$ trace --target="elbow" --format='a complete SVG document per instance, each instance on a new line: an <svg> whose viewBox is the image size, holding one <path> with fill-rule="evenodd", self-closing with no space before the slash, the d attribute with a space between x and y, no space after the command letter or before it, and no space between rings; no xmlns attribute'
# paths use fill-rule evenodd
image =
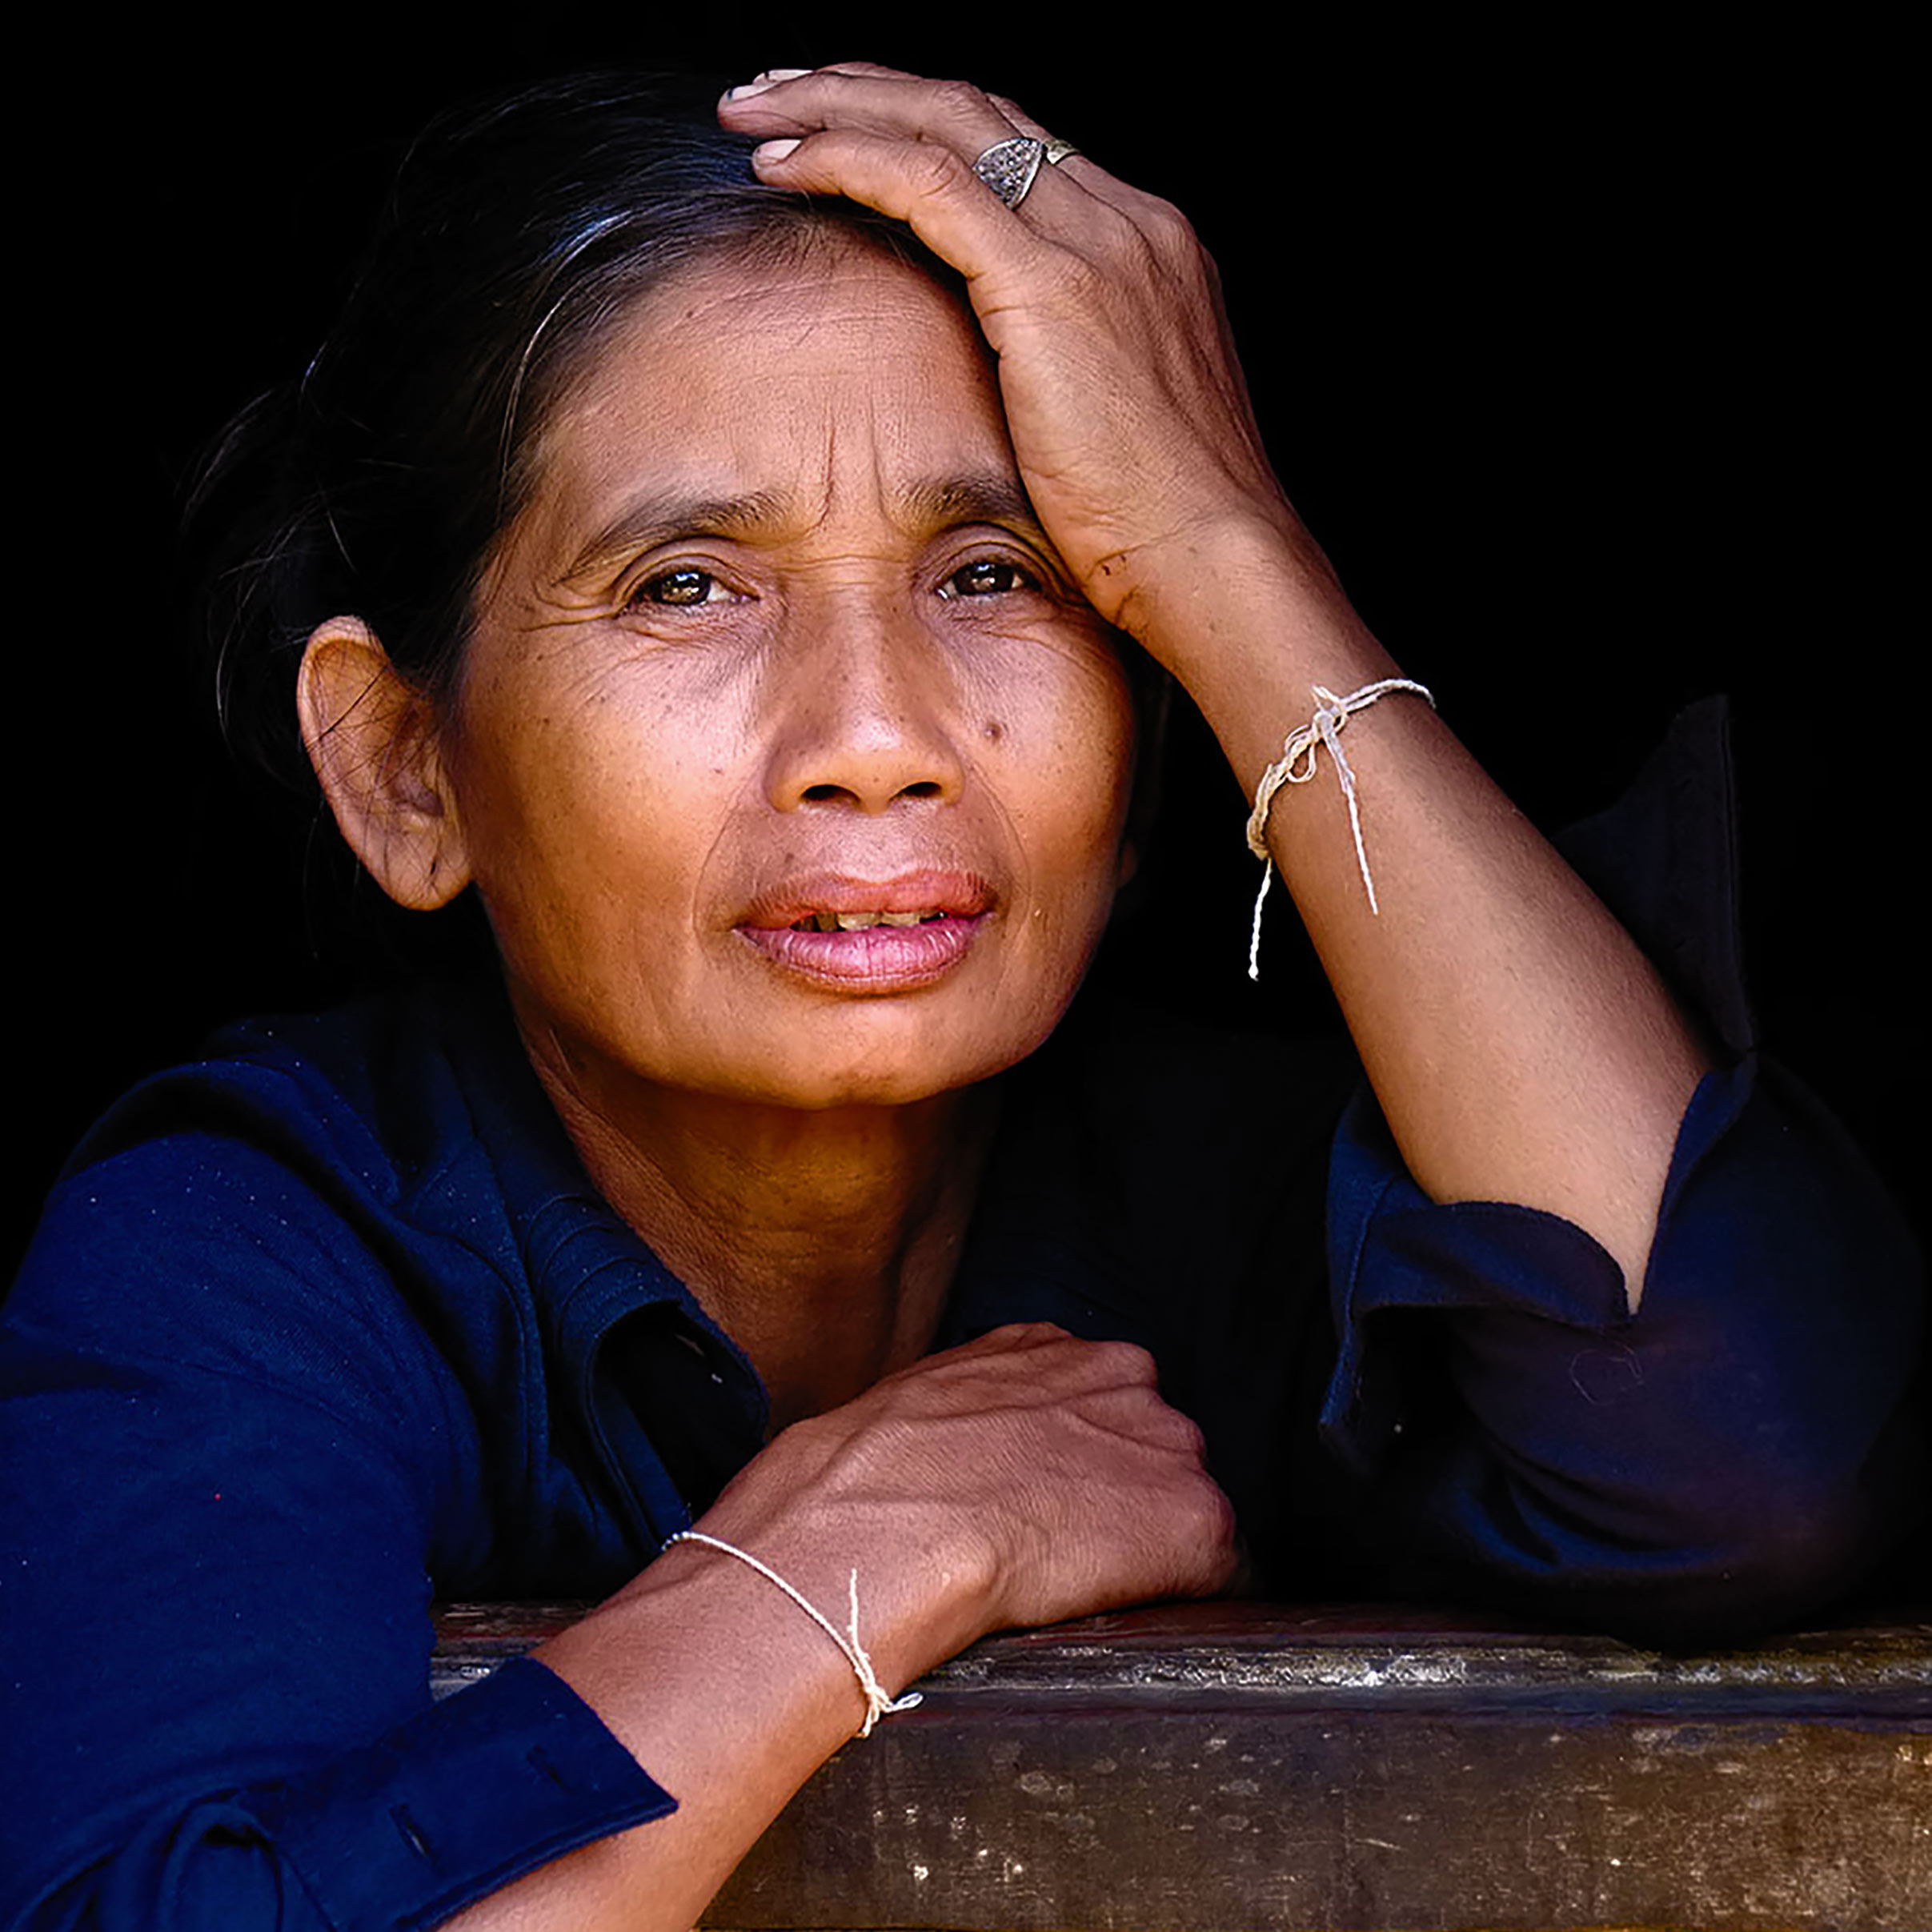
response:
<svg viewBox="0 0 1932 1932"><path fill-rule="evenodd" d="M1924 1441L1915 1415L1900 1411L1881 1433L1870 1454L1852 1466L1795 1468L1773 1464L1720 1484L1694 1485L1677 1497L1648 1551L1611 1585L1605 1623L1618 1634L1669 1648L1736 1645L1800 1626L1835 1610L1869 1582L1905 1541L1924 1490Z"/></svg>
<svg viewBox="0 0 1932 1932"><path fill-rule="evenodd" d="M1657 1641L1673 1644L1723 1645L1753 1640L1814 1620L1845 1601L1870 1576L1883 1552L1882 1529L1862 1499L1821 1489L1810 1495L1782 1495L1770 1520L1719 1526L1655 1612L1643 1620Z"/></svg>

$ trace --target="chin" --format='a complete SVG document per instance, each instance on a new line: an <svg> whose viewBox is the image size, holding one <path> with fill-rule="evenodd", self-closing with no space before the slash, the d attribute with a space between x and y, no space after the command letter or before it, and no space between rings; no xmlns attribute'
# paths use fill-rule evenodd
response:
<svg viewBox="0 0 1932 1932"><path fill-rule="evenodd" d="M998 1039L967 1041L956 1037L886 1047L876 1042L836 1056L819 1056L788 1064L773 1064L748 1098L807 1111L910 1106L973 1087L996 1076L1030 1055L1044 1042L1060 1016L1057 1010L1034 1028Z"/></svg>

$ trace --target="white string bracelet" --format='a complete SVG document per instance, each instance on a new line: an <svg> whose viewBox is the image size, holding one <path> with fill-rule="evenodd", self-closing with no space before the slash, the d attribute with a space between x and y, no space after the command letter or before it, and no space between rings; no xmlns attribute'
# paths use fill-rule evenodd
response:
<svg viewBox="0 0 1932 1932"><path fill-rule="evenodd" d="M894 1699L880 1682L860 1638L856 1569L849 1573L849 1631L842 1633L792 1585L753 1555L721 1539L694 1530L685 1530L666 1538L666 1545L686 1541L706 1545L739 1560L780 1589L824 1632L844 1655L856 1677L867 1705L867 1715L856 1735L868 1738L880 1717L909 1710L923 1702L922 1694L913 1690Z"/></svg>
<svg viewBox="0 0 1932 1932"><path fill-rule="evenodd" d="M1292 732L1284 743L1282 756L1261 776L1247 829L1249 848L1266 865L1253 919L1249 971L1250 980L1259 980L1258 959L1264 905L1274 876L1273 856L1266 842L1265 830L1274 797L1284 784L1305 784L1316 776L1317 749L1325 747L1333 760L1348 805L1356 852L1372 916L1380 914L1365 848L1354 776L1340 743L1340 732L1348 718L1393 692L1408 691L1424 698L1433 709L1433 693L1417 681L1398 677L1376 681L1341 698L1320 683L1311 687L1317 706L1309 723Z"/></svg>

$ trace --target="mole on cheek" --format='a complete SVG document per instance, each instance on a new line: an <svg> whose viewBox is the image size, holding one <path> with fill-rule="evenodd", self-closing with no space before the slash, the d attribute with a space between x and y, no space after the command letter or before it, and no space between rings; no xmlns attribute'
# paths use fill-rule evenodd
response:
<svg viewBox="0 0 1932 1932"><path fill-rule="evenodd" d="M1004 727L998 720L988 720L984 726L984 735L989 741L998 743L1004 736Z"/></svg>

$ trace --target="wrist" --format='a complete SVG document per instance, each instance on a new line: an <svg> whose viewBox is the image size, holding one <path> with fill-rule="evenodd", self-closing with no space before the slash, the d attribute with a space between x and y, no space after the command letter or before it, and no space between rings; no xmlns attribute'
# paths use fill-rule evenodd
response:
<svg viewBox="0 0 1932 1932"><path fill-rule="evenodd" d="M842 1495L833 1484L819 1483L790 1496L780 1513L769 1516L733 1486L694 1527L754 1555L781 1575L840 1631L848 1630L853 1577L856 1573L859 1637L881 1682L894 1694L1000 1623L993 1601L996 1559L980 1526L935 1507L908 1508L871 1494ZM836 1661L836 1646L768 1585L746 1573L744 1581L766 1590ZM704 1555L703 1549L680 1545L667 1554Z"/></svg>
<svg viewBox="0 0 1932 1932"><path fill-rule="evenodd" d="M1359 624L1329 561L1285 502L1277 507L1245 507L1225 516L1204 517L1107 567L1128 581L1112 621L1184 682L1201 673L1217 656L1244 646L1248 623L1230 632L1226 620L1266 616L1271 631L1316 634Z"/></svg>
<svg viewBox="0 0 1932 1932"><path fill-rule="evenodd" d="M1283 507L1292 528L1278 519L1258 515L1232 519L1172 545L1139 581L1132 635L1174 675L1215 732L1244 791L1251 796L1259 776L1280 755L1284 739L1311 715L1314 685L1345 692L1400 671L1350 605L1325 555Z"/></svg>

